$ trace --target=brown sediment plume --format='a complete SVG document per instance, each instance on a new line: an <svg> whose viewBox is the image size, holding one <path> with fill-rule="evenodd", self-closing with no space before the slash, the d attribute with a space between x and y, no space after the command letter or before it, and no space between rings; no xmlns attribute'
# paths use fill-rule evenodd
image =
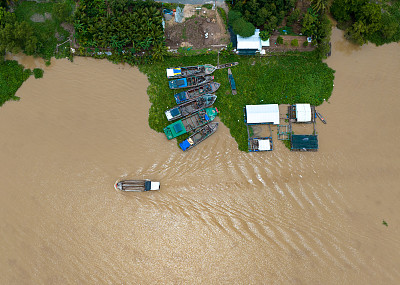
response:
<svg viewBox="0 0 400 285"><path fill-rule="evenodd" d="M1 197L0 278L3 284L139 283L143 284L164 283L214 284L218 283L285 284L395 284L400 277L397 265L400 260L398 218L399 161L397 111L400 101L398 80L400 56L398 43L378 47L367 45L349 53L344 42L339 48L337 43L343 40L343 34L335 28L332 39L332 56L326 61L335 71L335 87L330 102L316 108L327 119L327 126L317 122L320 150L315 153L291 153L274 135L274 151L265 153L245 153L237 150L237 145L222 123L215 134L189 152L179 151L174 140L168 141L163 134L156 133L148 127L147 78L137 70L127 65L115 65L110 62L76 57L72 63L65 59L53 61L40 81L30 77L17 92L20 102L7 102L0 110L0 193ZM161 190L156 193L120 193L113 189L114 181L127 178L134 179L148 178L161 181ZM390 226L382 226L383 218Z"/></svg>

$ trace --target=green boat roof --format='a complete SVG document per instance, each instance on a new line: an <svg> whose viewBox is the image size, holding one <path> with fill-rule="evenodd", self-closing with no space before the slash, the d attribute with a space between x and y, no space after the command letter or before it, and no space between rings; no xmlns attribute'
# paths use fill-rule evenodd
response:
<svg viewBox="0 0 400 285"><path fill-rule="evenodd" d="M171 124L164 128L164 132L167 137L168 140L172 139L183 134L187 133L187 131L184 126L182 120L178 120L178 121ZM214 107L210 107L205 109L207 118L208 123L209 122L213 121L218 114L218 109Z"/></svg>
<svg viewBox="0 0 400 285"><path fill-rule="evenodd" d="M164 132L167 137L167 139L171 139L183 134L184 134L187 132L181 120L178 121L173 123L164 128Z"/></svg>
<svg viewBox="0 0 400 285"><path fill-rule="evenodd" d="M210 121L214 120L218 113L218 112L217 108L213 107L208 107L210 108L206 108L206 112L207 116L211 119L208 121Z"/></svg>

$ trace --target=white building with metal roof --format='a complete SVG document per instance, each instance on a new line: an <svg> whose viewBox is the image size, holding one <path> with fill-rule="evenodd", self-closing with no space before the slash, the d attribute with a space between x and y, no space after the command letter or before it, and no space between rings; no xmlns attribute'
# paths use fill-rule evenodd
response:
<svg viewBox="0 0 400 285"><path fill-rule="evenodd" d="M278 104L263 104L259 105L246 105L246 116L247 124L264 124L264 123L277 125L280 123L279 108Z"/></svg>
<svg viewBox="0 0 400 285"><path fill-rule="evenodd" d="M242 37L239 35L237 35L237 48L238 52L248 50L257 51L261 52L263 46L270 46L269 39L266 41L262 41L259 34L260 34L260 30L256 28L254 35L250 37Z"/></svg>
<svg viewBox="0 0 400 285"><path fill-rule="evenodd" d="M311 122L312 118L311 112L311 108L310 104L297 104L295 105L296 109L296 118L297 122Z"/></svg>

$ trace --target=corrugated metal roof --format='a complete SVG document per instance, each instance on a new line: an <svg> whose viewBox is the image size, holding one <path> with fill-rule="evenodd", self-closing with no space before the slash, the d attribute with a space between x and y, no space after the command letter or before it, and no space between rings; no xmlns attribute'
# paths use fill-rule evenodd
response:
<svg viewBox="0 0 400 285"><path fill-rule="evenodd" d="M318 149L318 139L317 135L291 135L291 139L292 149L297 150L317 149Z"/></svg>
<svg viewBox="0 0 400 285"><path fill-rule="evenodd" d="M311 109L310 104L296 104L296 116L297 122L310 122L311 120Z"/></svg>
<svg viewBox="0 0 400 285"><path fill-rule="evenodd" d="M247 122L248 124L267 123L279 124L280 120L279 119L279 108L278 104L263 104L261 105L246 105L246 116Z"/></svg>
<svg viewBox="0 0 400 285"><path fill-rule="evenodd" d="M259 36L260 30L258 29L256 29L254 35L250 37L244 38L246 37L242 37L239 35L237 35L237 49L254 49L261 50L262 48L261 44L261 40Z"/></svg>
<svg viewBox="0 0 400 285"><path fill-rule="evenodd" d="M271 146L270 141L269 139L260 139L258 140L259 146L259 150L266 151L271 150Z"/></svg>

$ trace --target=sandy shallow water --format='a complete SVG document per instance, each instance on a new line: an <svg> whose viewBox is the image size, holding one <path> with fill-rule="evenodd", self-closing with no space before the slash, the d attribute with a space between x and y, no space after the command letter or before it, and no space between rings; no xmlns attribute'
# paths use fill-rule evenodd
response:
<svg viewBox="0 0 400 285"><path fill-rule="evenodd" d="M29 78L18 91L20 102L7 102L0 110L0 219L0 284L306 284L398 284L400 279L400 250L399 233L400 179L399 126L396 119L400 103L400 44L354 47L345 41L341 31L334 29L332 39L332 56L326 61L335 71L335 87L331 99L318 108L327 121L327 125L317 124L320 148L317 153L291 153L274 137L274 152L253 154L240 152L226 127L221 124L217 133L188 153L181 152L174 141L167 141L164 135L150 129L147 122L150 105L146 92L148 81L136 68L92 59L76 58L73 63L66 60L53 60L49 67L29 57L15 56L27 67L44 67L44 79ZM115 181L125 178L149 178L162 181L162 190L157 193L120 194L112 188ZM388 228L382 225L383 218L389 223Z"/></svg>

